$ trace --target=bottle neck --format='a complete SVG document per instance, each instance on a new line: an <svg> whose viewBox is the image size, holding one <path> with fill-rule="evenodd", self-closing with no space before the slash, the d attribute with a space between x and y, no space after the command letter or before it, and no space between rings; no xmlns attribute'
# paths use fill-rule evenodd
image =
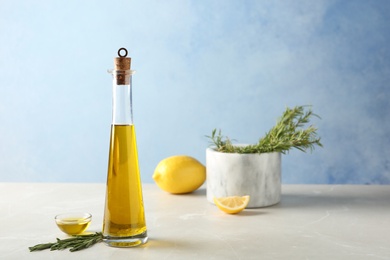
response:
<svg viewBox="0 0 390 260"><path fill-rule="evenodd" d="M132 100L132 77L133 71L127 71L115 70L112 72L113 76L113 106L112 125L133 125Z"/></svg>

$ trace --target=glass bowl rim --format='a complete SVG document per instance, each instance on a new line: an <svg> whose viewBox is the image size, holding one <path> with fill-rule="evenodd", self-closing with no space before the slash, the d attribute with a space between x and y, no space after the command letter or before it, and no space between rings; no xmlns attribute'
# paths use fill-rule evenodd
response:
<svg viewBox="0 0 390 260"><path fill-rule="evenodd" d="M55 219L56 222L64 223L63 220L67 218L77 218L79 221L82 220L86 222L90 222L92 218L92 216L90 213L82 212L68 212L70 213L65 213L57 214L54 219ZM66 225L68 223L71 224L70 222L65 222Z"/></svg>

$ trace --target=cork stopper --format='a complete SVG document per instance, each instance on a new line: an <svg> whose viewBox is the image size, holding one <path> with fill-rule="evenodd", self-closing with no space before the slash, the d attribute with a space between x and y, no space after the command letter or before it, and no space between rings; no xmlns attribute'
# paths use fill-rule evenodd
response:
<svg viewBox="0 0 390 260"><path fill-rule="evenodd" d="M114 60L114 81L115 79L117 85L128 85L130 84L131 66L131 58L127 57L128 51L124 48L120 48L118 51L118 56L120 57L115 57ZM124 52L124 54L123 55L120 53Z"/></svg>
<svg viewBox="0 0 390 260"><path fill-rule="evenodd" d="M117 70L130 70L131 68L131 58L129 57L127 57L128 52L126 48L120 48L118 51L118 56L120 57L115 57L114 60L114 69ZM123 50L124 54L124 55L121 54Z"/></svg>

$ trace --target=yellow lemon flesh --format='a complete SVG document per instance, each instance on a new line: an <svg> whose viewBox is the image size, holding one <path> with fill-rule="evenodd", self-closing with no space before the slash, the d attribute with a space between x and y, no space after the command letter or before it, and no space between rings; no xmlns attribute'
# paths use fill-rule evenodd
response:
<svg viewBox="0 0 390 260"><path fill-rule="evenodd" d="M250 198L251 197L247 195L242 197L238 196L232 196L228 197L214 198L214 202L218 208L226 213L233 214L239 213L240 212L245 209L249 202Z"/></svg>
<svg viewBox="0 0 390 260"><path fill-rule="evenodd" d="M169 157L159 162L155 169L153 176L152 176L157 185L163 190L175 194L179 194L188 193L194 191L200 187L205 181L206 177L206 169L204 165L194 158L189 156L181 155Z"/></svg>

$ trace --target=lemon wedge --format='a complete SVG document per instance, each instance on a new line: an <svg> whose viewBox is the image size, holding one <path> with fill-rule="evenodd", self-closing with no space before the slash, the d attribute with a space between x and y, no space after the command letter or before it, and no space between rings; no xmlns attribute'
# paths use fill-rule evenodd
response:
<svg viewBox="0 0 390 260"><path fill-rule="evenodd" d="M231 214L236 214L240 212L245 209L248 204L250 199L250 198L249 194L245 196L234 196L226 197L214 198L214 202L219 209L226 213Z"/></svg>

